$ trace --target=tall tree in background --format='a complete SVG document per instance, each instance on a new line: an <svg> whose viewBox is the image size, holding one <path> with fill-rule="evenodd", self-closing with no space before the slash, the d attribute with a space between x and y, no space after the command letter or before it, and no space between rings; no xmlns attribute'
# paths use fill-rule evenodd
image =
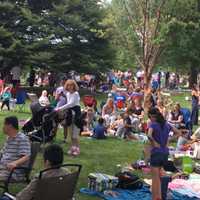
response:
<svg viewBox="0 0 200 200"><path fill-rule="evenodd" d="M112 67L112 50L109 44L108 39L105 34L106 27L102 24L102 22L104 15L104 8L98 4L98 0L37 0L25 0L15 1L10 0L6 1L0 1L0 22L1 26L0 33L0 40L1 66L10 66L18 60L21 65L29 65L50 67L54 69L66 71L73 69L80 71L102 70ZM9 63L7 60L13 61ZM9 39L9 42L4 42Z"/></svg>
<svg viewBox="0 0 200 200"><path fill-rule="evenodd" d="M132 27L132 30L135 35L136 40L137 48L135 56L138 63L144 69L145 75L145 89L148 90L150 86L151 79L153 70L166 46L166 40L168 32L168 25L171 20L171 16L168 15L167 4L168 1L164 0L139 0L141 1L135 0L119 0L123 3L125 12L127 13L128 20Z"/></svg>
<svg viewBox="0 0 200 200"><path fill-rule="evenodd" d="M168 62L174 63L178 69L187 68L188 72L190 72L190 86L197 82L197 75L199 71L200 67L200 9L200 2L196 0L175 0L171 5L174 9L173 8L171 15L174 17L170 24L169 29L169 35L168 46L163 57L164 60L168 59Z"/></svg>

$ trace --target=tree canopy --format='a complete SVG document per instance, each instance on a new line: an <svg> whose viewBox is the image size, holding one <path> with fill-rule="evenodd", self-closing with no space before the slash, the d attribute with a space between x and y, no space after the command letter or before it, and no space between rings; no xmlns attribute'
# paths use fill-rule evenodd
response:
<svg viewBox="0 0 200 200"><path fill-rule="evenodd" d="M106 34L107 27L102 23L105 15L104 8L98 4L98 0L36 0L38 1L32 0L27 1L25 0L15 1L9 0L7 1L0 1L0 66L6 68L11 67L14 65L29 65L43 67L49 67L52 69L67 71L71 69L74 69L78 71L99 70L105 70L112 67L113 53L112 49L109 43L109 35Z"/></svg>

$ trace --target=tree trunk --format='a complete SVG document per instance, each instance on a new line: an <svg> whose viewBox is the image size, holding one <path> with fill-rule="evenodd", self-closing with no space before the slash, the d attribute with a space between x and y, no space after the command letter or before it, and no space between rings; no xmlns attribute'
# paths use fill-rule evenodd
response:
<svg viewBox="0 0 200 200"><path fill-rule="evenodd" d="M151 84L152 74L153 73L149 72L149 70L145 70L144 77L144 109L147 114L148 112L151 107L151 94L150 89L151 91Z"/></svg>

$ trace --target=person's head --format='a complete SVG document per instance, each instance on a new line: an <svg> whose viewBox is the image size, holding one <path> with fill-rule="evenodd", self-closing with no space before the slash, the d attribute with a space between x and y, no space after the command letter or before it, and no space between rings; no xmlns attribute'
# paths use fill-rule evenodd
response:
<svg viewBox="0 0 200 200"><path fill-rule="evenodd" d="M165 121L164 117L161 113L158 108L152 108L148 111L148 115L149 119L153 122L156 122L160 124L161 126L162 127L163 127L166 121Z"/></svg>
<svg viewBox="0 0 200 200"><path fill-rule="evenodd" d="M164 103L162 99L158 98L157 103L158 108L159 107L163 107L164 105Z"/></svg>
<svg viewBox="0 0 200 200"><path fill-rule="evenodd" d="M180 112L181 107L180 104L181 103L176 103L174 106L174 112Z"/></svg>
<svg viewBox="0 0 200 200"><path fill-rule="evenodd" d="M98 120L98 124L103 125L104 123L104 119L103 118L99 118Z"/></svg>
<svg viewBox="0 0 200 200"><path fill-rule="evenodd" d="M77 81L71 80L67 80L64 87L66 91L69 91L71 93L75 92L79 90L79 88L76 82Z"/></svg>
<svg viewBox="0 0 200 200"><path fill-rule="evenodd" d="M59 145L53 144L48 146L45 149L43 156L44 161L45 165L46 168L58 166L63 164L64 156L63 150Z"/></svg>
<svg viewBox="0 0 200 200"><path fill-rule="evenodd" d="M45 97L47 97L48 93L47 90L43 90L42 92L42 96Z"/></svg>
<svg viewBox="0 0 200 200"><path fill-rule="evenodd" d="M89 107L87 110L88 115L89 114L94 113L94 112L93 108Z"/></svg>
<svg viewBox="0 0 200 200"><path fill-rule="evenodd" d="M17 117L13 116L9 116L11 117L6 117L4 121L3 130L3 131L6 135L11 136L17 134L19 127L18 121Z"/></svg>
<svg viewBox="0 0 200 200"><path fill-rule="evenodd" d="M135 98L134 101L135 106L140 107L142 106L142 102L141 98Z"/></svg>
<svg viewBox="0 0 200 200"><path fill-rule="evenodd" d="M114 106L114 102L112 98L108 98L106 105L110 107L113 107Z"/></svg>

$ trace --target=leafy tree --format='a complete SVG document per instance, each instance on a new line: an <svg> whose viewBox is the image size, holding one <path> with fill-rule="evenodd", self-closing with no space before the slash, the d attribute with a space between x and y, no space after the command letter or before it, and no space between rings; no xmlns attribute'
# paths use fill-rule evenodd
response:
<svg viewBox="0 0 200 200"><path fill-rule="evenodd" d="M104 8L98 4L98 0L53 0L49 1L45 0L36 1L32 0L26 1L10 1L0 1L0 17L1 29L0 44L2 58L1 56L2 65L7 66L12 65L7 60L14 62L19 61L20 64L35 65L42 67L47 66L53 69L67 71L71 69L74 69L78 71L99 70L103 70L112 67L113 52L109 44L109 39L105 33L107 27L103 25L102 20L104 16ZM2 42L6 39L9 40L7 46Z"/></svg>

